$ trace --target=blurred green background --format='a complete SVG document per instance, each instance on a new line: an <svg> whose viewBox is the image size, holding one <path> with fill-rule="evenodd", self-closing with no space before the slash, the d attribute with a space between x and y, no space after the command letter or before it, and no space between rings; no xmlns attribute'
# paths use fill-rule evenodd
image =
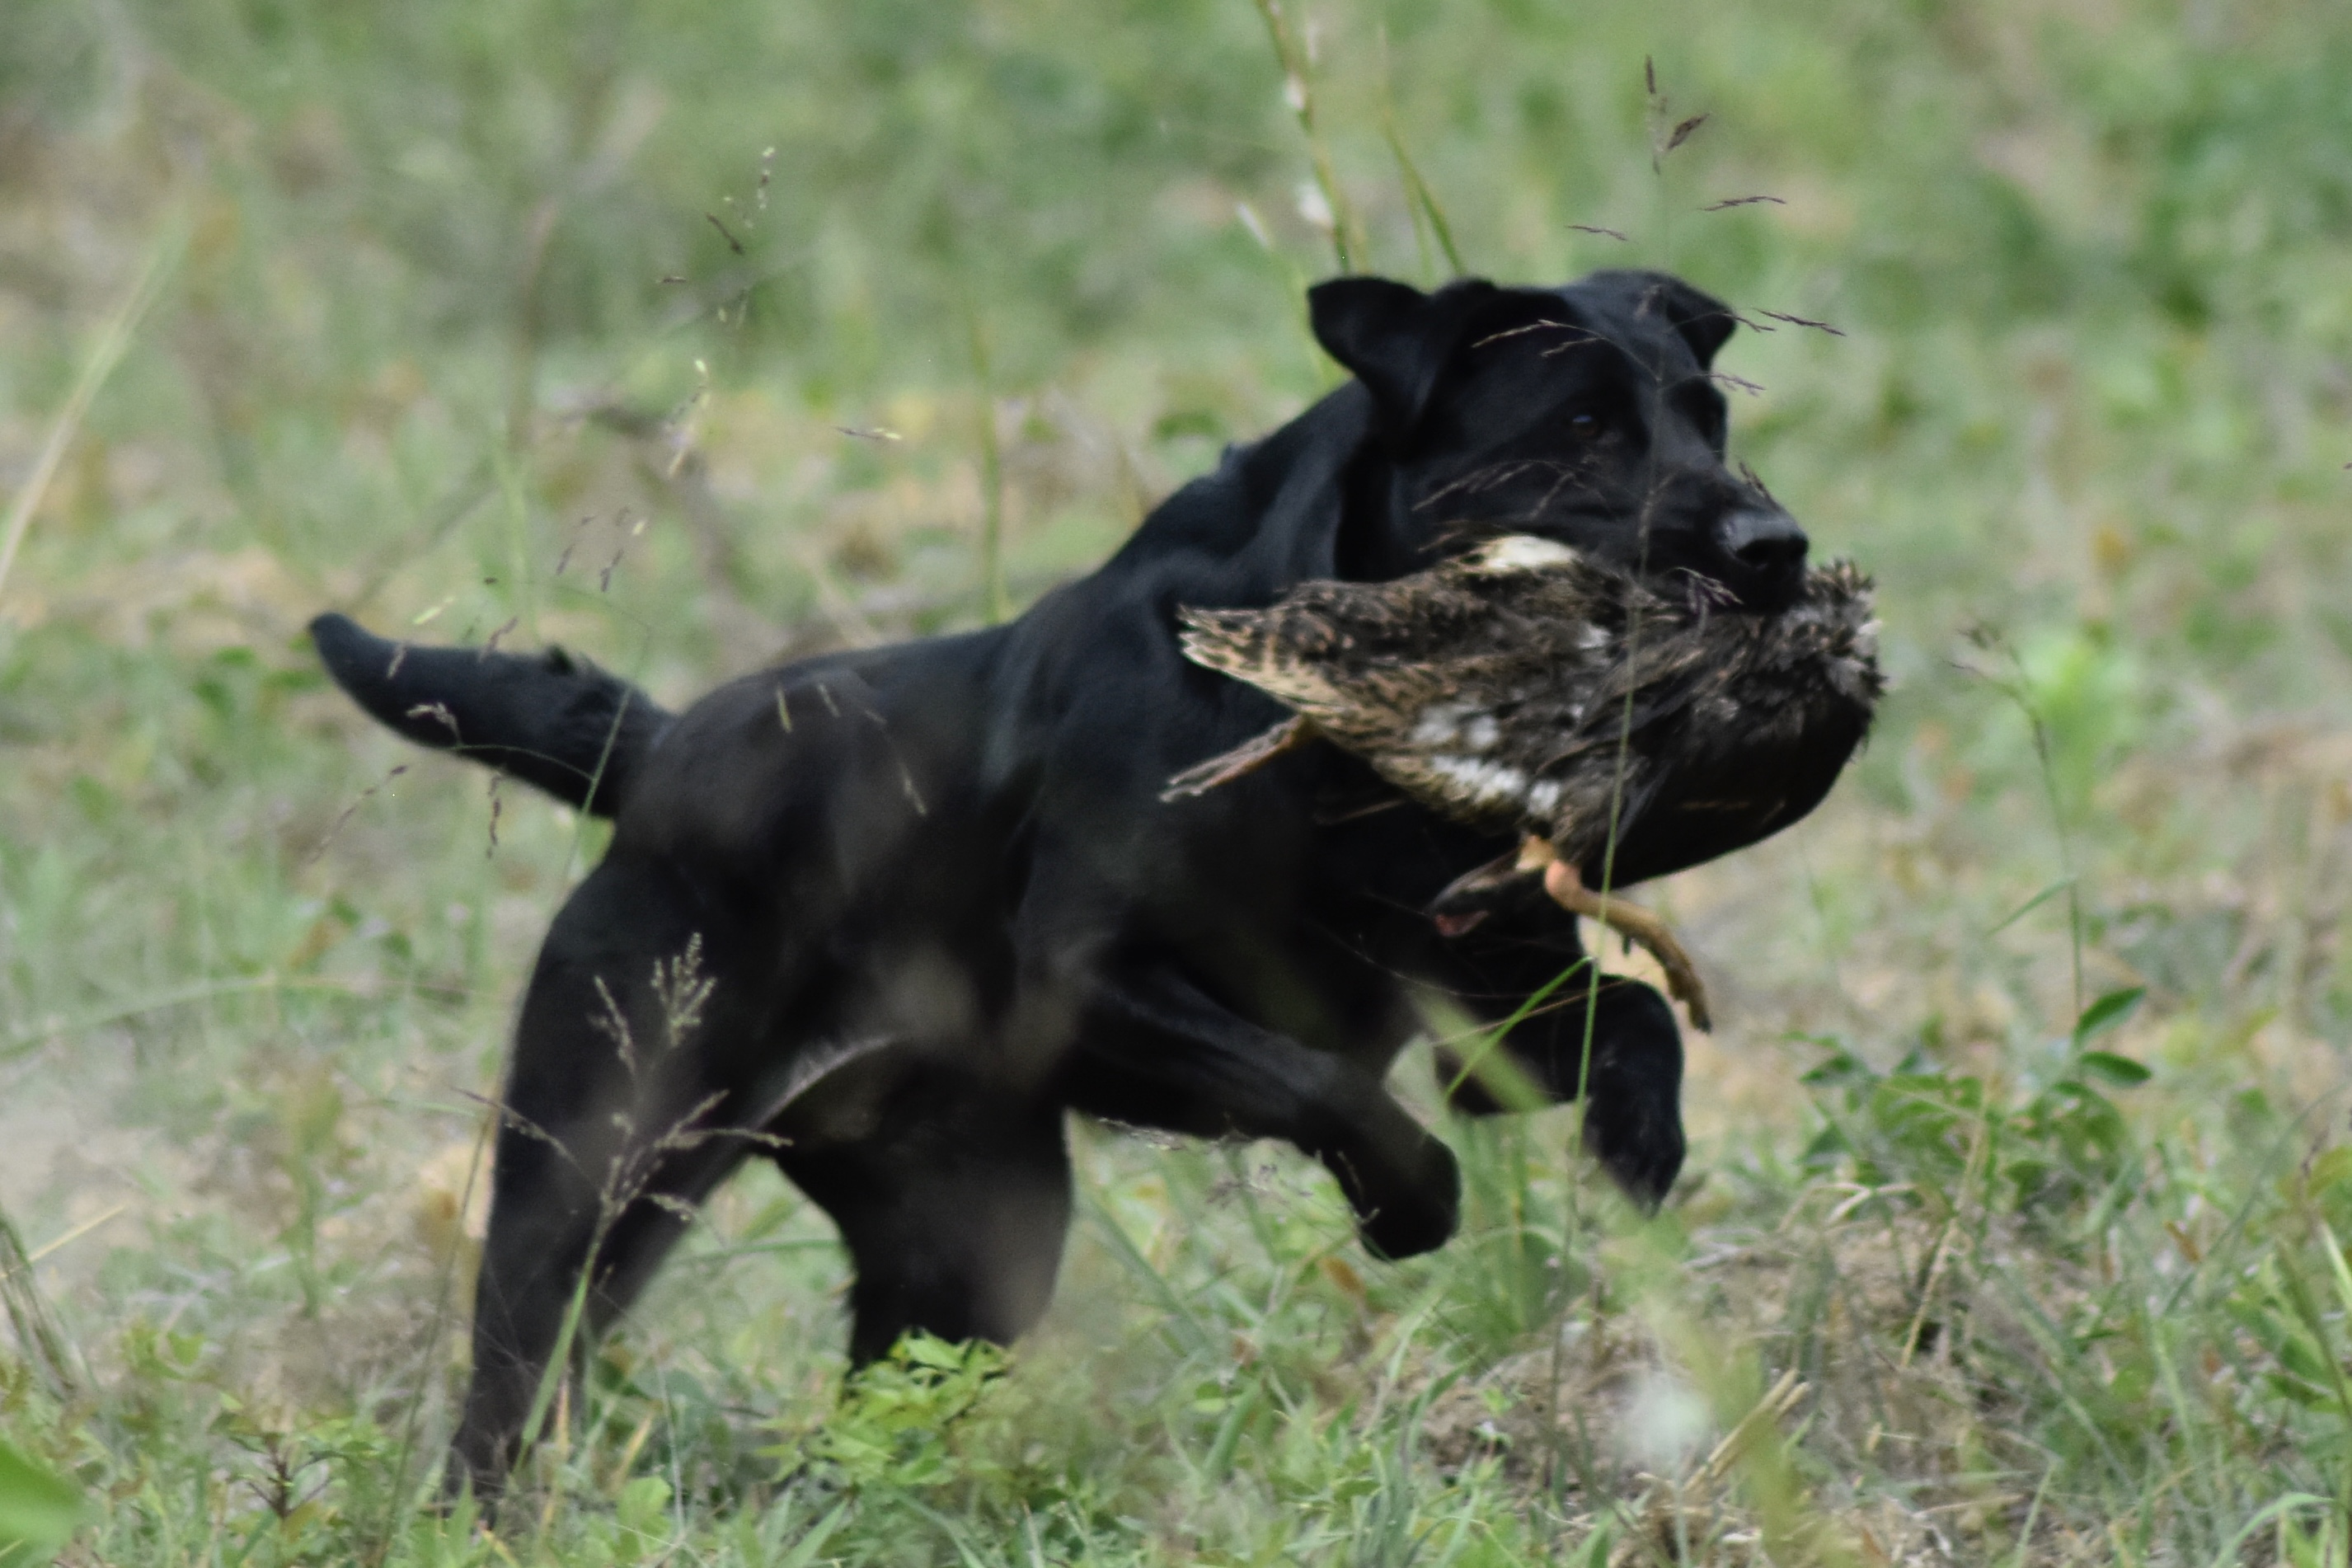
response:
<svg viewBox="0 0 2352 1568"><path fill-rule="evenodd" d="M2340 1561L2352 1502L2345 1121L2352 975L2342 936L2352 838L2352 11L2311 0L1291 4L1279 47L1251 1L807 5L12 0L0 25L0 496L29 510L0 595L0 1208L37 1263L1 1265L0 1434L91 1500L78 1561L475 1561L511 1548L577 1561L2214 1561L2247 1529L2284 1561ZM327 606L427 639L566 644L677 700L777 656L971 625L991 614L991 554L1013 606L1104 556L1159 496L1331 385L1299 300L1339 238L1362 269L1553 282L1601 265L1669 267L1738 305L1733 444L1832 553L1876 573L1895 689L1871 747L1829 806L1783 839L1657 888L1725 999L1721 1036L1692 1042L1692 1179L1655 1226L1622 1212L1568 1153L1570 1113L1448 1131L1472 1172L1471 1232L1427 1263L1390 1270L1357 1255L1333 1194L1277 1151L1163 1150L1082 1131L1088 1207L1053 1323L998 1382L942 1350L836 1409L839 1264L822 1224L771 1177L740 1182L598 1372L498 1542L418 1510L453 1383L478 1107L538 932L598 843L593 826L374 732L322 684L299 626ZM1787 1369L1815 1402L1780 1428L1705 1460ZM2111 1034L2074 1028L2095 996L2138 990Z"/></svg>

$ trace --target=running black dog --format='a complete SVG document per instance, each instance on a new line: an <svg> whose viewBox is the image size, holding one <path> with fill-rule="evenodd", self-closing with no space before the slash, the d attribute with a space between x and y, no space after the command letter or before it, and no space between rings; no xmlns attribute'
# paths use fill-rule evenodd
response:
<svg viewBox="0 0 2352 1568"><path fill-rule="evenodd" d="M1264 605L1303 579L1398 577L1493 531L1538 532L1647 573L1696 572L1757 606L1783 602L1801 574L1806 537L1761 489L1725 468L1726 407L1707 367L1734 324L1725 306L1667 275L1612 270L1553 290L1458 281L1433 294L1370 277L1326 282L1308 296L1317 338L1357 379L1164 501L1104 567L992 630L818 658L735 680L675 717L614 677L565 658L403 647L328 615L312 630L333 677L373 714L421 743L467 753L617 823L609 853L556 918L532 977L513 1049L474 1326L474 1368L452 1471L493 1492L507 1472L583 1270L593 1263L590 1331L627 1306L700 1200L748 1154L766 1155L835 1219L855 1262L853 1357L876 1358L906 1331L1007 1340L1033 1324L1049 1300L1070 1206L1066 1111L1196 1135L1280 1137L1319 1159L1339 1182L1374 1252L1399 1258L1438 1247L1456 1223L1454 1158L1383 1088L1425 990L1494 1022L1581 956L1573 921L1539 896L1445 936L1425 910L1441 888L1506 847L1405 805L1354 760L1325 747L1196 799L1162 804L1168 778L1280 719L1272 700L1180 657L1177 607ZM1681 1166L1680 1036L1667 1004L1647 986L1612 979L1600 988L1588 1068L1582 1006L1529 1018L1507 1044L1528 1080L1556 1100L1585 1095L1589 1146L1633 1195L1654 1203ZM1620 847L1618 886L1688 864L1673 842Z"/></svg>

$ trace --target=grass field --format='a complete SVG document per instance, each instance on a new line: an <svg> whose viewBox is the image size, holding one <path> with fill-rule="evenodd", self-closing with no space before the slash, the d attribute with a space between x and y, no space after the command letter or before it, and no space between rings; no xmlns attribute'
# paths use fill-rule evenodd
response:
<svg viewBox="0 0 2352 1568"><path fill-rule="evenodd" d="M1279 46L1250 0L870 0L853 5L14 0L0 33L0 1542L7 1563L2343 1563L2352 1529L2352 11L2316 0L1617 0L1289 5ZM420 637L574 647L675 700L780 654L968 626L1100 559L1157 497L1328 385L1298 297L1344 253L1356 268L1547 280L1622 262L1674 267L1777 330L1734 338L1734 443L1832 552L1877 574L1894 690L1869 750L1815 817L1762 847L1654 887L1717 987L1719 1033L1691 1041L1689 1171L1659 1218L1637 1217L1570 1153L1571 1112L1443 1129L1469 1176L1465 1234L1407 1267L1365 1258L1328 1180L1286 1149L1160 1145L1080 1127L1081 1216L1047 1328L1007 1358L927 1343L845 1393L840 1258L825 1224L771 1173L729 1186L534 1457L495 1534L430 1506L461 1364L483 1102L537 935L601 842L592 824L375 731L323 683L299 627L330 605ZM1441 1123L1420 1047L1398 1083Z"/></svg>

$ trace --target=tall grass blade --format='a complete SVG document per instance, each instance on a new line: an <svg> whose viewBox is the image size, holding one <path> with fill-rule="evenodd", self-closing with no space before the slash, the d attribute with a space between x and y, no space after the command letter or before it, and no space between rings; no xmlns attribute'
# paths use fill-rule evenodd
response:
<svg viewBox="0 0 2352 1568"><path fill-rule="evenodd" d="M1997 935L2053 898L2068 890L2073 885L2074 879L2067 877L2052 882L2028 899L1986 931L1987 936Z"/></svg>
<svg viewBox="0 0 2352 1568"><path fill-rule="evenodd" d="M117 308L102 326L66 401L54 418L33 467L19 489L0 528L0 595L4 595L9 574L34 515L92 401L123 356L178 259L185 241L184 216L175 210L166 217L140 270Z"/></svg>
<svg viewBox="0 0 2352 1568"><path fill-rule="evenodd" d="M1327 141L1318 124L1314 84L1315 66L1307 49L1293 36L1278 0L1255 0L1278 66L1284 74L1286 98L1307 143L1316 189L1319 192L1328 216L1328 236L1338 273L1348 275L1369 262L1353 212L1337 174Z"/></svg>
<svg viewBox="0 0 2352 1568"><path fill-rule="evenodd" d="M4 1210L0 1212L0 1306L4 1306L18 1345L54 1398L69 1399L79 1390L70 1345L38 1287L35 1273L35 1258L27 1253L15 1226Z"/></svg>
<svg viewBox="0 0 2352 1568"><path fill-rule="evenodd" d="M982 513L980 557L983 621L993 626L1005 620L1010 613L1003 554L1003 532L1005 489L1002 453L997 429L996 396L986 331L976 306L967 295L963 306L971 359L979 403L978 424Z"/></svg>

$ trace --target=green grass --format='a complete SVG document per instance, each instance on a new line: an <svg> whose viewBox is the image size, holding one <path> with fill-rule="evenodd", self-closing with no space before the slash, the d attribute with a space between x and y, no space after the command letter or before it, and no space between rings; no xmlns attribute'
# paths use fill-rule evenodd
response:
<svg viewBox="0 0 2352 1568"><path fill-rule="evenodd" d="M0 484L13 499L151 266L155 289L29 511L0 610L0 1531L14 1536L79 1563L2335 1563L2352 1535L2352 964L2343 930L2352 871L2352 16L2321 4L1393 3L1283 12L1313 103L1311 144L1248 0L664 7L19 0L0 39ZM929 1344L844 1394L839 1257L823 1221L771 1174L733 1184L554 1423L495 1537L426 1507L460 1380L468 1167L524 966L596 831L368 728L319 677L299 627L322 606L451 640L565 641L676 700L782 652L967 626L1103 556L1154 498L1327 385L1297 297L1332 261L1307 186L1379 270L1551 279L1613 262L1672 266L1742 306L1833 322L1736 337L1735 442L1816 537L1877 573L1895 689L1869 752L1816 817L1774 843L1654 888L1706 966L1723 1029L1692 1044L1690 1173L1660 1219L1639 1220L1569 1157L1569 1112L1444 1131L1465 1161L1465 1232L1439 1256L1392 1268L1362 1256L1329 1184L1286 1150L1169 1147L1079 1130L1082 1212L1048 1326L1003 1362ZM1710 119L1653 173L1654 127ZM1434 1118L1423 1050L1398 1081Z"/></svg>

